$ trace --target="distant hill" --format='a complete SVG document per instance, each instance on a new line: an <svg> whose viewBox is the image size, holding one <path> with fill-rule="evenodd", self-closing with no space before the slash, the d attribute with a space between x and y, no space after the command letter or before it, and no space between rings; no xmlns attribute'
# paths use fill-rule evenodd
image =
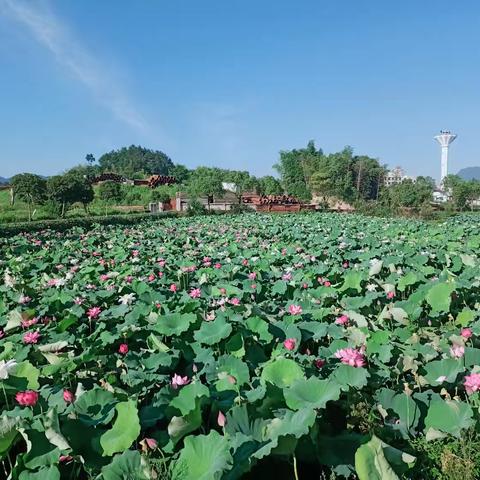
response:
<svg viewBox="0 0 480 480"><path fill-rule="evenodd" d="M461 177L462 179L466 180L470 180L475 179L480 181L480 167L476 166L477 167L470 167L464 168L459 171L457 175Z"/></svg>
<svg viewBox="0 0 480 480"><path fill-rule="evenodd" d="M0 178L0 185L4 184L8 184L10 179L9 178L1 177Z"/></svg>

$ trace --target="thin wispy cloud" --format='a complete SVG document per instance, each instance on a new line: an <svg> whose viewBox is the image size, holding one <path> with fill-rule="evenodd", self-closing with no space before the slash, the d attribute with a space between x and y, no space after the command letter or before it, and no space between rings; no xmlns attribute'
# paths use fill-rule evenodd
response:
<svg viewBox="0 0 480 480"><path fill-rule="evenodd" d="M55 58L57 62L90 91L96 101L102 104L111 111L115 118L123 122L140 133L147 134L150 130L148 124L143 116L133 104L129 97L115 79L105 71L105 68L97 58L83 46L81 41L76 37L63 20L52 12L47 3L43 2L26 2L18 0L0 0L0 14L6 15L28 31L36 42L48 50Z"/></svg>

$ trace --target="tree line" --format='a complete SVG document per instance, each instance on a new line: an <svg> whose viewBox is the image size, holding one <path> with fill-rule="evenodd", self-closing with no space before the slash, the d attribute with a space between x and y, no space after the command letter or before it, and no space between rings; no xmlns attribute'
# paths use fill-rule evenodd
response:
<svg viewBox="0 0 480 480"><path fill-rule="evenodd" d="M304 148L281 151L278 163L274 165L280 178L272 176L255 177L247 171L205 167L190 169L180 164L176 164L163 152L133 145L106 153L97 160L92 154L86 155L86 162L71 169L61 175L45 178L29 173L16 175L11 180L13 203L16 197L22 199L27 205L29 219L31 220L35 205L44 205L55 215L63 217L70 206L79 202L88 213L88 206L96 196L106 204L118 204L124 200L125 190L113 182L105 182L94 192L91 183L92 178L103 172L113 172L132 179L145 177L154 174L175 176L179 183L173 187L160 187L152 191L149 201L166 201L179 190L186 191L192 198L221 196L225 193L223 186L225 182L234 184L238 203L245 192L267 195L288 194L308 203L314 197L325 204L331 198L345 201L355 205L367 203L392 210L400 208L417 208L430 202L435 188L435 181L429 177L418 177L415 181L407 180L387 188L384 183L388 168L377 159L364 155L355 155L353 149L347 146L342 151L326 154L311 141ZM460 177L451 175L445 179L445 188L450 192L453 205L460 210L468 209L480 195L480 181L464 181Z"/></svg>

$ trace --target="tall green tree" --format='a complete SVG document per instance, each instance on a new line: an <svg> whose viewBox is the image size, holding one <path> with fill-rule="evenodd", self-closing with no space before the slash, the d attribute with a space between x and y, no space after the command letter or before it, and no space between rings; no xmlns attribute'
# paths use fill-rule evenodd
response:
<svg viewBox="0 0 480 480"><path fill-rule="evenodd" d="M283 188L281 182L276 178L272 176L265 176L259 178L257 182L257 189L259 194L268 195L279 195L283 194Z"/></svg>
<svg viewBox="0 0 480 480"><path fill-rule="evenodd" d="M112 181L105 181L99 185L98 190L98 194L100 199L106 203L111 204L119 203L123 198L123 194L122 187L119 183Z"/></svg>
<svg viewBox="0 0 480 480"><path fill-rule="evenodd" d="M404 207L413 208L419 208L426 203L432 201L433 192L434 188L430 182L421 177L415 181L410 179L406 179L400 183L387 188L383 194L382 199L383 203L387 203L394 208Z"/></svg>
<svg viewBox="0 0 480 480"><path fill-rule="evenodd" d="M131 178L143 175L161 174L162 175L170 175L174 166L173 162L165 153L144 148L140 146L131 145L118 150L114 150L101 156L98 161L100 167L102 171L111 171L125 176Z"/></svg>
<svg viewBox="0 0 480 480"><path fill-rule="evenodd" d="M186 183L188 180L190 174L190 170L185 166L180 164L175 164L174 166L170 168L169 173L169 175L171 175L175 177L180 184Z"/></svg>
<svg viewBox="0 0 480 480"><path fill-rule="evenodd" d="M223 179L222 171L220 169L207 167L199 167L191 172L187 189L189 193L193 198L197 198L201 196L207 196L207 201L208 209L210 209L211 197L223 195L224 191L222 183Z"/></svg>
<svg viewBox="0 0 480 480"><path fill-rule="evenodd" d="M39 204L45 202L47 190L46 185L46 180L38 175L27 173L22 173L14 176L10 181L12 190L12 198L14 203L16 197L22 199L27 205L29 222L32 220L32 212L34 204Z"/></svg>
<svg viewBox="0 0 480 480"><path fill-rule="evenodd" d="M254 177L250 176L249 172L245 171L227 170L223 171L222 180L225 182L230 182L235 184L235 193L237 197L239 203L240 203L242 195L247 192L255 191L257 185L257 181Z"/></svg>
<svg viewBox="0 0 480 480"><path fill-rule="evenodd" d="M449 192L453 203L456 209L461 211L470 207L473 210L474 201L480 199L480 182L476 180L465 180L457 175L449 175L444 179L443 184L444 188Z"/></svg>
<svg viewBox="0 0 480 480"><path fill-rule="evenodd" d="M355 191L355 195L356 199L371 200L377 199L386 174L386 168L380 164L378 160L368 156L353 156L352 161L353 183Z"/></svg>
<svg viewBox="0 0 480 480"><path fill-rule="evenodd" d="M50 200L60 205L61 217L64 217L67 210L71 205L77 202L82 204L86 212L88 211L88 204L94 200L94 191L88 179L80 175L73 173L67 173L67 174L50 177L47 181L47 195Z"/></svg>
<svg viewBox="0 0 480 480"><path fill-rule="evenodd" d="M310 181L312 176L318 168L319 163L323 157L323 153L321 149L317 150L313 141L310 141L305 149L294 149L290 151L281 151L279 162L274 167L280 174L283 187L287 194L294 196L300 200L307 201L311 199L311 194Z"/></svg>

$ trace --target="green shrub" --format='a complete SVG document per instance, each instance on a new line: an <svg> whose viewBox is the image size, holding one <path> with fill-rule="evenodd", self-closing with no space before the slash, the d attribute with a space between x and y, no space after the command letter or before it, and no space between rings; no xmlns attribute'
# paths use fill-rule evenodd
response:
<svg viewBox="0 0 480 480"><path fill-rule="evenodd" d="M207 214L207 211L204 205L197 199L191 199L191 200L188 205L187 210L187 215L191 216L202 215L203 215Z"/></svg>

